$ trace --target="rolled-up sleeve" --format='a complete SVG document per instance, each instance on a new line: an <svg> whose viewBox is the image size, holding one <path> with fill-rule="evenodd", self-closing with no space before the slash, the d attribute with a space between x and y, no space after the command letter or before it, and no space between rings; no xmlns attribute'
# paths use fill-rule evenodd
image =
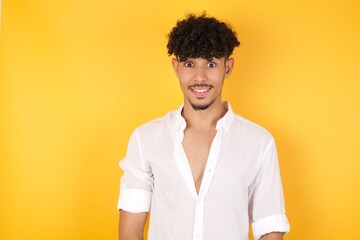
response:
<svg viewBox="0 0 360 240"><path fill-rule="evenodd" d="M255 178L249 189L249 212L250 220L252 223L252 227L254 238L256 240L260 239L261 236L271 232L282 232L286 233L289 232L290 228L285 212L284 200L277 154L275 143L273 139L271 139L264 149L258 160L258 170Z"/></svg>
<svg viewBox="0 0 360 240"><path fill-rule="evenodd" d="M153 176L149 162L145 158L144 160L141 144L141 142L138 130L135 130L131 136L129 142L126 157L122 160L121 160L119 166L123 169L124 173L121 178L120 189L120 194L117 207L120 209L130 212L136 213L141 212L146 212L150 211L151 202L153 186Z"/></svg>

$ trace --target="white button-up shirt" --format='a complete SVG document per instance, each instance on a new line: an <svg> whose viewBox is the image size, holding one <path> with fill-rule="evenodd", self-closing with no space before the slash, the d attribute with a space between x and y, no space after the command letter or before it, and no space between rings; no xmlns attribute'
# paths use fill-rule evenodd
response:
<svg viewBox="0 0 360 240"><path fill-rule="evenodd" d="M135 130L130 139L126 157L119 163L125 172L121 179L120 194L117 208L130 212L147 212L151 210L148 239L153 240L201 240L249 240L249 223L251 223L255 240L272 231L289 232L289 226L285 213L283 194L274 139L265 129L235 114L228 103L228 110L224 117L217 122L216 128L217 132L211 146L199 193L196 190L190 166L182 144L186 124L185 119L181 116L182 106L177 110L172 111L162 117L147 123Z"/></svg>

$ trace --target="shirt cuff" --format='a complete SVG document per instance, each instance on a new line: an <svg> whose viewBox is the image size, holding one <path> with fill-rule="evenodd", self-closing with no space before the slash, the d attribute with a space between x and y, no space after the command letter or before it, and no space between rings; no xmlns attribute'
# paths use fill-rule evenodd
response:
<svg viewBox="0 0 360 240"><path fill-rule="evenodd" d="M290 230L290 226L287 219L286 215L282 214L278 215L272 215L258 220L252 224L252 229L254 237L255 240L259 240L262 236L268 233L275 232L281 232L288 233Z"/></svg>
<svg viewBox="0 0 360 240"><path fill-rule="evenodd" d="M120 196L118 202L117 207L119 210L121 209L125 211L133 213L148 212L150 211L152 193L148 191L140 189L129 189L123 184L121 184L120 192Z"/></svg>

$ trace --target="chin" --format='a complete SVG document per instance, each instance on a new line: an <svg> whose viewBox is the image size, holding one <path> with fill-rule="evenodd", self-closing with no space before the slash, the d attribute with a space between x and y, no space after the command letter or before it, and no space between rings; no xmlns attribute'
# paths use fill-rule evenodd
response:
<svg viewBox="0 0 360 240"><path fill-rule="evenodd" d="M192 107L195 111L204 110L208 109L213 103L216 100L214 100L209 103L202 104L198 104L190 102L190 103Z"/></svg>

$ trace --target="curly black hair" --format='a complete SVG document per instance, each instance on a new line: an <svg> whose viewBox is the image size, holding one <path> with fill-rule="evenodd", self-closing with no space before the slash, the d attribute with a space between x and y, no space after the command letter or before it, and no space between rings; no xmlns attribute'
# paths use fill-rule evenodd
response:
<svg viewBox="0 0 360 240"><path fill-rule="evenodd" d="M189 58L200 58L210 59L214 57L219 58L225 57L227 60L233 52L234 48L240 45L235 33L227 24L212 17L207 17L205 12L199 16L190 13L185 19L177 21L177 25L172 30L168 36L169 40L167 45L169 57L173 54L181 61L185 61Z"/></svg>

